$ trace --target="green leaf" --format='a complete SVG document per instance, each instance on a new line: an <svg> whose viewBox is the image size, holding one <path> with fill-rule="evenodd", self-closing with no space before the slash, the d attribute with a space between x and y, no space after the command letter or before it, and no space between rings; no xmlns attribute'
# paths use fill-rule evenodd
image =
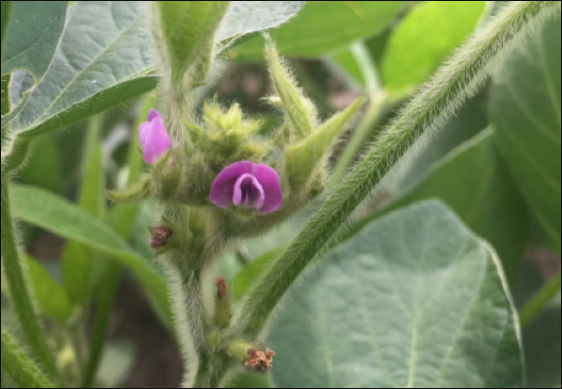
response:
<svg viewBox="0 0 562 389"><path fill-rule="evenodd" d="M550 243L560 256L561 250L561 24L559 16L546 24L509 55L505 59L498 68L494 77L494 84L491 96L491 113L492 121L497 128L497 143L510 171L532 210Z"/></svg>
<svg viewBox="0 0 562 389"><path fill-rule="evenodd" d="M60 193L63 188L63 182L61 174L62 164L58 148L53 138L43 138L33 148L33 152L27 162L22 169L18 171L18 182L26 185L37 186L55 193Z"/></svg>
<svg viewBox="0 0 562 389"><path fill-rule="evenodd" d="M283 248L278 248L264 254L242 269L236 276L234 280L234 295L237 300L241 299L246 293L256 279L268 268L272 261L278 257L283 252Z"/></svg>
<svg viewBox="0 0 562 389"><path fill-rule="evenodd" d="M562 353L561 346L561 310L560 299L554 302L537 317L523 332L527 377L527 388L546 388L559 387L561 382L561 357Z"/></svg>
<svg viewBox="0 0 562 389"><path fill-rule="evenodd" d="M163 71L170 69L172 73L172 81L181 85L185 78L186 73L189 72L190 82L196 85L203 83L210 64L215 32L230 3L226 1L159 1L153 3L157 21L157 25L153 27L153 34L156 39L156 47L159 51L165 65Z"/></svg>
<svg viewBox="0 0 562 389"><path fill-rule="evenodd" d="M17 69L26 69L30 71L38 82L43 76L50 64L64 27L68 5L68 1L15 1L12 6L10 20L6 28L2 15L2 31L7 28L4 42L4 32L2 36L1 74L3 75ZM2 2L2 14L4 14L4 2Z"/></svg>
<svg viewBox="0 0 562 389"><path fill-rule="evenodd" d="M526 206L508 172L503 165L495 145L493 131L488 130L454 150L428 173L420 183L396 201L390 205L390 209L396 209L423 199L437 198L448 204L459 216L464 223L476 233L491 243L498 252L511 285L517 282L526 246L529 228Z"/></svg>
<svg viewBox="0 0 562 389"><path fill-rule="evenodd" d="M488 100L483 98L477 97L455 112L455 117L448 123L443 128L439 133L434 136L428 137L421 141L421 147L412 157L407 159L403 162L406 166L403 167L397 177L393 179L392 186L392 192L396 194L400 194L411 189L420 182L437 163L444 158L455 149L476 136L489 126L487 107Z"/></svg>
<svg viewBox="0 0 562 389"><path fill-rule="evenodd" d="M258 32L277 27L286 22L297 14L305 3L305 1L232 1L230 6L217 32L215 40L222 45L221 50L223 52L238 44L242 37L247 36L254 36Z"/></svg>
<svg viewBox="0 0 562 389"><path fill-rule="evenodd" d="M26 260L28 278L39 310L42 314L60 322L64 322L70 318L73 313L74 309L64 288L56 281L52 277L44 267L35 259L27 255Z"/></svg>
<svg viewBox="0 0 562 389"><path fill-rule="evenodd" d="M314 58L330 52L336 51L358 39L376 34L392 22L398 13L404 6L406 2L400 1L384 1L374 2L352 1L339 2L327 1L309 1L302 9L299 14L290 21L270 33L272 39L275 43L281 55L299 57ZM262 38L256 38L238 47L229 53L228 58L245 60L252 59L262 60L264 42Z"/></svg>
<svg viewBox="0 0 562 389"><path fill-rule="evenodd" d="M129 267L135 274L149 293L158 311L168 323L171 323L171 314L169 309L166 284L162 276L151 267L144 259L134 252L122 238L114 231L101 222L72 204L46 191L30 187L19 186L12 189L14 215L25 221L66 238L86 245L105 254Z"/></svg>
<svg viewBox="0 0 562 389"><path fill-rule="evenodd" d="M156 86L157 78L151 75L152 68L151 49L145 27L145 17L146 9L145 2L118 2L78 2L69 9L66 27L49 69L13 122L14 129L22 136L33 136L64 127L148 91Z"/></svg>
<svg viewBox="0 0 562 389"><path fill-rule="evenodd" d="M338 247L289 294L271 330L267 345L276 352L272 377L277 387L517 387L523 384L523 366L517 324L499 262L489 245L478 239L441 203L430 201L396 212L368 225L353 239Z"/></svg>
<svg viewBox="0 0 562 389"><path fill-rule="evenodd" d="M7 29L9 22L11 14L12 5L12 1L1 1L1 49L3 52L4 48L4 41L5 33Z"/></svg>
<svg viewBox="0 0 562 389"><path fill-rule="evenodd" d="M89 303L99 279L103 272L104 261L96 251L86 245L76 242L68 242L62 257L62 270L65 286L72 301L78 304L85 305ZM100 117L91 120L83 160L84 166L82 177L82 183L78 205L82 210L98 220L104 221L105 209L105 172L103 148L100 139Z"/></svg>
<svg viewBox="0 0 562 389"><path fill-rule="evenodd" d="M389 90L398 94L410 91L414 87L426 80L452 51L462 43L474 29L485 8L486 1L471 1L467 2L451 1L429 1L418 4L401 22L391 36L387 46L382 65L382 77L385 85Z"/></svg>

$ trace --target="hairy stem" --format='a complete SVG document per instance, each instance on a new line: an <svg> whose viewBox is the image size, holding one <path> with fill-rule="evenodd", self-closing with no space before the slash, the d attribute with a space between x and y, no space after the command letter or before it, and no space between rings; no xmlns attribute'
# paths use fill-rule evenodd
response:
<svg viewBox="0 0 562 389"><path fill-rule="evenodd" d="M17 344L11 335L7 333L2 326L1 333L1 362L2 374L6 373L19 387L26 388L53 388L56 386L49 381L43 373Z"/></svg>
<svg viewBox="0 0 562 389"><path fill-rule="evenodd" d="M560 2L520 1L507 4L496 17L492 18L470 38L414 97L404 108L397 118L381 135L371 150L357 167L337 189L322 208L312 219L286 251L257 282L248 295L237 318L237 324L242 332L250 339L255 339L260 335L272 311L288 289L302 272L323 249L345 220L426 130L440 128L468 98L474 95L486 80L496 59L507 50L534 25L548 16L560 11Z"/></svg>
<svg viewBox="0 0 562 389"><path fill-rule="evenodd" d="M60 383L61 377L46 339L37 313L34 307L17 246L11 212L8 185L8 174L2 169L1 180L1 249L6 277L14 307L18 317L22 332L32 353L52 379Z"/></svg>
<svg viewBox="0 0 562 389"><path fill-rule="evenodd" d="M523 327L533 321L536 317L553 299L561 289L561 272L559 271L557 275L552 278L525 306L520 312L520 322Z"/></svg>

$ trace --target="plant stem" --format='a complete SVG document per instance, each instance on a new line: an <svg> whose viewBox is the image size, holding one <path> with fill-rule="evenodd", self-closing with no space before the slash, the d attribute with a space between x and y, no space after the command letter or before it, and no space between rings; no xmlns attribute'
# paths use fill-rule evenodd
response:
<svg viewBox="0 0 562 389"><path fill-rule="evenodd" d="M350 141L339 159L330 181L330 187L333 188L338 185L348 169L351 166L359 151L365 144L367 139L371 133L373 128L379 120L380 116L386 105L386 96L380 93L371 97L367 110L365 114L357 128L354 132Z"/></svg>
<svg viewBox="0 0 562 389"><path fill-rule="evenodd" d="M557 275L552 278L548 283L544 285L538 293L531 298L531 299L520 312L520 322L522 327L524 327L534 320L537 316L553 299L561 289L561 272L559 271Z"/></svg>
<svg viewBox="0 0 562 389"><path fill-rule="evenodd" d="M116 297L121 273L121 266L113 261L110 261L104 277L104 286L99 297L92 338L89 359L82 377L81 384L81 388L88 388L92 386L104 348L109 321Z"/></svg>
<svg viewBox="0 0 562 389"><path fill-rule="evenodd" d="M1 180L1 249L5 273L14 307L18 317L22 332L33 355L45 370L48 375L58 383L61 382L61 377L56 365L54 357L49 347L37 313L34 308L26 280L22 263L17 247L10 207L10 198L8 188L8 174L2 169Z"/></svg>
<svg viewBox="0 0 562 389"><path fill-rule="evenodd" d="M375 145L359 165L335 191L323 207L312 219L282 256L275 261L250 291L236 320L238 328L250 341L259 337L272 311L288 289L326 245L352 212L427 129L440 128L468 98L474 95L485 82L495 61L519 39L524 37L534 22L560 12L560 2L519 1L511 3L502 8L501 12L473 35L412 99L402 110L396 119L380 136Z"/></svg>
<svg viewBox="0 0 562 389"><path fill-rule="evenodd" d="M350 141L340 157L332 175L330 183L331 188L339 184L342 178L353 162L362 146L364 146L368 137L371 133L374 126L379 120L380 116L386 105L387 99L386 93L382 87L376 66L371 57L368 49L363 42L358 42L353 44L350 51L359 67L366 85L366 90L370 97L368 108L365 114L357 128L354 132Z"/></svg>
<svg viewBox="0 0 562 389"><path fill-rule="evenodd" d="M40 369L33 362L18 345L10 334L7 333L2 326L1 333L1 364L2 374L6 373L19 387L26 388L55 388L54 384L50 382Z"/></svg>

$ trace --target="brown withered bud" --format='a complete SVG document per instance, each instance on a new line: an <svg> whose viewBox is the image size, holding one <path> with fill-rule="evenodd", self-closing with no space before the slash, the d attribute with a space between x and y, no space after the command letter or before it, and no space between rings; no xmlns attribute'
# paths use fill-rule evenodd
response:
<svg viewBox="0 0 562 389"><path fill-rule="evenodd" d="M224 276L220 276L215 280L217 288L217 296L219 300L222 300L227 294L227 287L226 282Z"/></svg>
<svg viewBox="0 0 562 389"><path fill-rule="evenodd" d="M254 369L255 370L265 371L272 368L272 364L273 356L275 356L275 352L274 352L269 349L268 348L266 353L260 350L248 350L248 354L249 358L247 360L245 364L246 366Z"/></svg>
<svg viewBox="0 0 562 389"><path fill-rule="evenodd" d="M172 231L167 228L168 227L161 226L154 228L153 233L151 239L150 246L153 250L157 250L163 247L167 244L168 239L173 235Z"/></svg>

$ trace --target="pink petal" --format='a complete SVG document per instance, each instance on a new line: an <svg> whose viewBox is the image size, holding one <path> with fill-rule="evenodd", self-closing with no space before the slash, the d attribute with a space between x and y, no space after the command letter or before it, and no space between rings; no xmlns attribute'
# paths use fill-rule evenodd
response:
<svg viewBox="0 0 562 389"><path fill-rule="evenodd" d="M151 127L147 127L142 133L147 135L141 136L141 140L144 140L144 147L143 154L145 162L151 164L159 157L171 148L172 144L164 126L163 118L158 114L152 118L154 119L149 123Z"/></svg>
<svg viewBox="0 0 562 389"><path fill-rule="evenodd" d="M154 109L150 109L147 119L150 122L152 122L154 119L159 118L161 119L162 117L160 113L156 110Z"/></svg>
<svg viewBox="0 0 562 389"><path fill-rule="evenodd" d="M234 186L233 199L233 203L235 206L252 207L259 209L263 206L265 199L264 191L262 186L256 178L252 174L246 173L238 178ZM247 195L246 199L244 195Z"/></svg>
<svg viewBox="0 0 562 389"><path fill-rule="evenodd" d="M150 131L151 125L151 123L145 122L140 125L139 130L139 142L143 150L146 144L146 140Z"/></svg>
<svg viewBox="0 0 562 389"><path fill-rule="evenodd" d="M259 182L263 188L265 196L265 200L262 207L259 208L260 214L265 214L276 211L281 207L283 200L283 196L278 174L273 168L263 164L260 164L255 166L253 174Z"/></svg>
<svg viewBox="0 0 562 389"><path fill-rule="evenodd" d="M240 161L231 164L222 170L215 179L211 187L210 198L213 203L218 206L224 208L231 206L233 203L234 188L237 181L243 174L251 174L254 166L254 163L250 161Z"/></svg>

